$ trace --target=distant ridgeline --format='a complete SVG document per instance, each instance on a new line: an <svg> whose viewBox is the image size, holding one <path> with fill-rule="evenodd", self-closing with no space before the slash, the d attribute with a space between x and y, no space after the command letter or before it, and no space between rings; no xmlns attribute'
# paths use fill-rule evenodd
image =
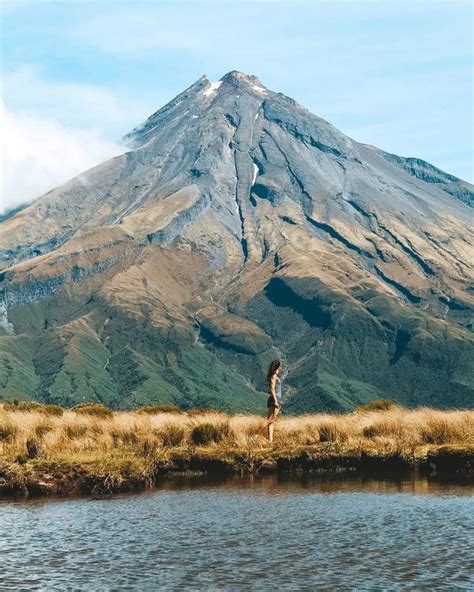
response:
<svg viewBox="0 0 474 592"><path fill-rule="evenodd" d="M70 406L86 401L104 402L117 410L161 403L232 411L264 412L265 373L271 359L280 358L288 371L283 388L287 413L349 410L370 399L389 397L407 406L472 407L474 398L472 314L473 186L421 160L397 156L353 140L288 97L265 88L256 77L232 71L213 84L204 76L126 136L131 150L93 168L6 217L0 222L0 398L34 399Z"/></svg>

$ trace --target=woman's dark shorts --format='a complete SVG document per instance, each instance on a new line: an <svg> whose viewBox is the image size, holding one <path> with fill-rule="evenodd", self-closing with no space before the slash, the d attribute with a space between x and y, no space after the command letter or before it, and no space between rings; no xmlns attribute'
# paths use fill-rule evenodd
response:
<svg viewBox="0 0 474 592"><path fill-rule="evenodd" d="M267 400L267 406L268 408L272 407L276 407L275 404L275 402L273 396L270 395Z"/></svg>

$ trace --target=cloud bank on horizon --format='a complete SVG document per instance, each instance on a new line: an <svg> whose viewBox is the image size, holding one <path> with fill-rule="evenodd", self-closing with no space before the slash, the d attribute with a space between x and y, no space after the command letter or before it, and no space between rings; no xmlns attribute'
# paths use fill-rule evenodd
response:
<svg viewBox="0 0 474 592"><path fill-rule="evenodd" d="M123 152L126 148L121 145L103 138L93 130L87 129L83 130L64 127L54 120L31 115L8 112L0 101L0 128L2 132L2 144L0 186L1 187L0 214L26 203L98 163Z"/></svg>
<svg viewBox="0 0 474 592"><path fill-rule="evenodd" d="M254 2L133 2L129 0L71 1L66 4L36 0L4 0L2 7L2 92L4 104L1 109L2 151L0 213L36 197L95 164L123 151L120 138L204 73L214 80L233 68L258 76L269 88L286 93L357 140L406 156L417 156L468 181L473 181L472 94L472 5L468 2L318 2L306 3L265 0Z"/></svg>

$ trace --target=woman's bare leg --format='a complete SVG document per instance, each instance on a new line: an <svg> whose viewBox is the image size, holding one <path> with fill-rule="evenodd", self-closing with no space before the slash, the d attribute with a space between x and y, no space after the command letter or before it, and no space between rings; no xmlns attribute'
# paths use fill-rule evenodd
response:
<svg viewBox="0 0 474 592"><path fill-rule="evenodd" d="M273 443L274 426L274 422L272 421L268 426L268 439L271 444Z"/></svg>
<svg viewBox="0 0 474 592"><path fill-rule="evenodd" d="M270 443L273 443L274 429L274 424L276 420L278 413L279 413L279 409L275 407L271 407L268 409L267 420L267 433L268 439Z"/></svg>

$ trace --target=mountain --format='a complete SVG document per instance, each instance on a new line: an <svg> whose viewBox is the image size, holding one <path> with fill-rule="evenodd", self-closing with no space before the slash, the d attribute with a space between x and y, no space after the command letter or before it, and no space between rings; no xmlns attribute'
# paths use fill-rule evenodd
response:
<svg viewBox="0 0 474 592"><path fill-rule="evenodd" d="M265 88L257 78L233 71L214 84L204 76L126 136L131 149L61 185L1 222L0 397L35 398L69 405L94 399L122 409L155 402L251 411L264 411L265 372L270 359L281 358L288 372L284 385L287 411L347 410L369 399L386 396L409 406L472 407L474 389L472 317L473 186L419 159L401 157L353 140L288 97Z"/></svg>

